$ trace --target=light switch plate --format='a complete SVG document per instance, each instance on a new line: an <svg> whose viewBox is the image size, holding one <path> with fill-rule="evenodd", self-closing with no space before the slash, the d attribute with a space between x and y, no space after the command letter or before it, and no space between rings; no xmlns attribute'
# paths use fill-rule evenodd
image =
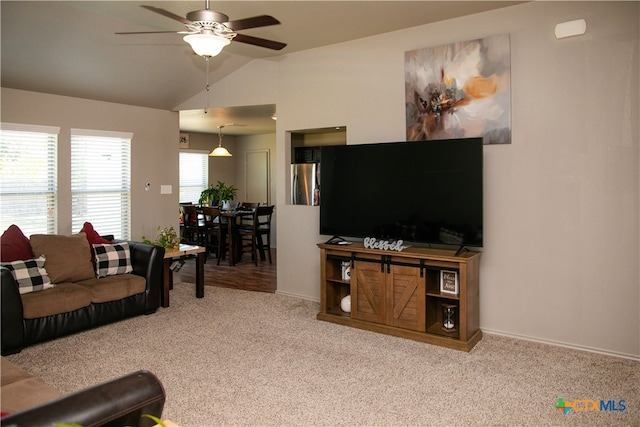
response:
<svg viewBox="0 0 640 427"><path fill-rule="evenodd" d="M172 194L172 185L161 185L160 192L162 194Z"/></svg>

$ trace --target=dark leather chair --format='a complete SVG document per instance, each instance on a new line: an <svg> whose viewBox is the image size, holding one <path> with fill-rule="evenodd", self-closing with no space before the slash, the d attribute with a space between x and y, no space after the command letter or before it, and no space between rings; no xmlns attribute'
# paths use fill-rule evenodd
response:
<svg viewBox="0 0 640 427"><path fill-rule="evenodd" d="M270 248L271 222L274 206L258 206L255 210L253 215L249 223L241 223L236 227L241 254L245 249L249 249L255 264L259 264L257 254L260 253L260 259L265 261L265 245L267 250L269 263L272 263L271 251ZM266 242L263 240L266 236Z"/></svg>
<svg viewBox="0 0 640 427"><path fill-rule="evenodd" d="M204 244L207 248L207 252L212 249L215 251L217 260L217 265L219 265L221 259L224 259L226 250L226 242L228 229L227 225L220 216L220 212L218 207L201 207L204 220L204 226L203 230L204 238Z"/></svg>
<svg viewBox="0 0 640 427"><path fill-rule="evenodd" d="M164 388L158 378L148 371L138 371L127 375L80 391L43 404L1 418L0 422L2 426L50 427L55 424L114 427L118 426L149 427L156 425L155 421L142 415L151 415L157 418L161 418L166 396Z"/></svg>

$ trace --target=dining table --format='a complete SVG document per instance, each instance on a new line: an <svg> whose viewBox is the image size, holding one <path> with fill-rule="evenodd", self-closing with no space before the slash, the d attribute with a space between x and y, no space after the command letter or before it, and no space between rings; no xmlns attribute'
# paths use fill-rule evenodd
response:
<svg viewBox="0 0 640 427"><path fill-rule="evenodd" d="M238 220L243 217L249 216L249 217L254 215L255 209L249 209L238 207L225 210L220 209L220 216L219 220L221 224L227 223L227 245L229 256L229 265L234 267L236 263L238 248L236 248L235 236L236 234L235 228L238 224ZM199 226L204 227L205 221L202 206L196 205L196 210L198 217ZM184 232L184 226L181 222L181 237Z"/></svg>

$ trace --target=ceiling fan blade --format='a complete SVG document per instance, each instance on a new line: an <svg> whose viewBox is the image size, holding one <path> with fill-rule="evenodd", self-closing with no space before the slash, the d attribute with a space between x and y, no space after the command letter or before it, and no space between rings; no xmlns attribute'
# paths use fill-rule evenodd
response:
<svg viewBox="0 0 640 427"><path fill-rule="evenodd" d="M141 7L154 12L162 15L169 18L173 19L186 25L188 25L192 24L192 21L161 8L153 7L155 6L142 5Z"/></svg>
<svg viewBox="0 0 640 427"><path fill-rule="evenodd" d="M280 21L273 17L268 15L263 15L227 22L226 26L235 31L254 28L267 26L280 24Z"/></svg>
<svg viewBox="0 0 640 427"><path fill-rule="evenodd" d="M233 41L236 41L275 50L280 50L286 47L286 43L279 42L246 35L242 34L237 34L233 39Z"/></svg>
<svg viewBox="0 0 640 427"><path fill-rule="evenodd" d="M140 34L150 34L169 33L176 34L182 32L170 31L148 31L146 32L117 32L113 34L123 35Z"/></svg>

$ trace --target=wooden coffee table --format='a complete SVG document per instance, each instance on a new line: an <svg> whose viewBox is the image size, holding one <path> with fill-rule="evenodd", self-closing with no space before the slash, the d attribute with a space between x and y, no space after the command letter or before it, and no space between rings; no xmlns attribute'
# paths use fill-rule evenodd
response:
<svg viewBox="0 0 640 427"><path fill-rule="evenodd" d="M173 287L173 273L170 267L173 261L187 255L196 255L196 298L204 298L204 265L206 248L200 246L180 244L178 249L165 249L163 272L163 290L161 302L161 307L169 307L169 292Z"/></svg>

